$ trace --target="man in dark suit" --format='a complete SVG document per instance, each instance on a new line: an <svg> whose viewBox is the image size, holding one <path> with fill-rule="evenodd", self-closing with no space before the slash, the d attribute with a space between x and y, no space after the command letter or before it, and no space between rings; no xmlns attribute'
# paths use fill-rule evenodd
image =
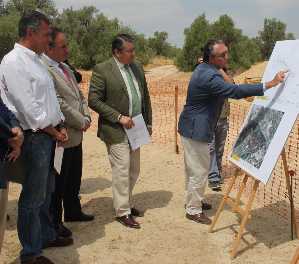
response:
<svg viewBox="0 0 299 264"><path fill-rule="evenodd" d="M197 66L190 81L188 89L186 103L180 117L179 124L179 130L184 148L184 156L186 176L186 218L199 223L210 224L211 220L204 214L202 210L210 207L202 204L205 187L208 178L210 161L208 142L211 141L224 99L229 98L239 99L250 96L259 96L263 95L265 90L276 86L285 79L285 72L279 72L272 81L266 83L237 85L232 84L225 80L227 76L222 69L227 68L228 58L228 49L223 41L211 40L205 45L203 52L203 63Z"/></svg>
<svg viewBox="0 0 299 264"><path fill-rule="evenodd" d="M149 94L145 77L142 67L134 61L135 55L134 46L132 37L126 34L120 34L112 41L112 47L113 57L107 61L97 65L94 69L91 80L88 100L90 108L99 113L98 130L98 136L106 143L109 158L112 169L112 179L113 199L116 216L116 220L128 227L133 228L140 228L139 224L132 216L142 216L143 214L133 207L132 202L132 191L139 175L140 167L140 149L133 151L130 147L124 128L129 129L134 126L132 117L142 114L150 133L151 132L152 116L151 106Z"/></svg>
<svg viewBox="0 0 299 264"><path fill-rule="evenodd" d="M8 196L8 186L6 176L3 170L4 162L12 162L16 160L19 156L21 152L21 148L23 141L23 135L22 130L18 121L15 116L6 106L3 102L0 95L0 253L1 251L4 234L6 218L6 211Z"/></svg>

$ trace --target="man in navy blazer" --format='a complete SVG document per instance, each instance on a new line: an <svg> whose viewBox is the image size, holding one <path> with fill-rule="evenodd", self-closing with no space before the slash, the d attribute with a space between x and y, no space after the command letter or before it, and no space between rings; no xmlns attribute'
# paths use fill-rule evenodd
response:
<svg viewBox="0 0 299 264"><path fill-rule="evenodd" d="M219 40L210 40L205 46L203 52L203 59L204 63L198 65L192 75L188 89L186 103L179 119L179 132L182 138L182 142L184 149L184 156L186 179L186 218L199 223L210 224L211 220L204 214L202 210L211 208L210 204L202 203L204 192L208 177L210 161L208 142L211 141L216 124L225 98L230 98L239 99L251 96L262 96L265 90L276 86L285 79L285 71L278 72L272 81L266 83L235 85L226 81L227 76L222 69L227 67L228 59L228 49L224 42Z"/></svg>
<svg viewBox="0 0 299 264"><path fill-rule="evenodd" d="M6 211L8 196L8 186L6 176L3 170L4 164L4 160L11 161L15 161L20 154L21 150L21 146L23 142L23 134L18 121L15 116L6 106L3 102L0 95L0 253L1 251L4 234L6 218Z"/></svg>

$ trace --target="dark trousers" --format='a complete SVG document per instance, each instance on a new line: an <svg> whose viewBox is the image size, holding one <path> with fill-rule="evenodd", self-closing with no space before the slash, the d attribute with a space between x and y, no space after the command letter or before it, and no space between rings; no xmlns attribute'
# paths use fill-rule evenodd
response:
<svg viewBox="0 0 299 264"><path fill-rule="evenodd" d="M81 206L79 198L79 193L81 184L82 170L82 144L78 145L79 146L64 149L61 171L60 175L56 173L55 192L53 193L51 209L52 207L53 222L57 225L62 223L62 213L64 209L64 216L65 218L77 216L81 213Z"/></svg>

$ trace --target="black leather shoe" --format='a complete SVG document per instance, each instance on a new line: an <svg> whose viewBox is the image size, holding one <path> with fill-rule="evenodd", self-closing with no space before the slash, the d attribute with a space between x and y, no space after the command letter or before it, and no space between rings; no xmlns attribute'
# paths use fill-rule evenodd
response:
<svg viewBox="0 0 299 264"><path fill-rule="evenodd" d="M64 221L67 222L85 222L92 221L94 220L94 216L93 215L89 215L82 212L81 213L81 214L69 217L64 217Z"/></svg>
<svg viewBox="0 0 299 264"><path fill-rule="evenodd" d="M144 217L144 212L141 211L135 208L131 208L131 215L137 217Z"/></svg>
<svg viewBox="0 0 299 264"><path fill-rule="evenodd" d="M54 264L54 262L53 262L49 259L44 256L40 256L36 258L36 260L35 264Z"/></svg>
<svg viewBox="0 0 299 264"><path fill-rule="evenodd" d="M65 247L73 244L74 243L72 238L70 237L59 237L59 236L53 241L51 241L44 245L43 248L44 249L52 247Z"/></svg>
<svg viewBox="0 0 299 264"><path fill-rule="evenodd" d="M202 202L202 210L208 210L212 209L212 205L208 203L204 202Z"/></svg>
<svg viewBox="0 0 299 264"><path fill-rule="evenodd" d="M222 190L221 186L219 182L209 182L208 186L214 191L218 192Z"/></svg>
<svg viewBox="0 0 299 264"><path fill-rule="evenodd" d="M61 223L62 224L60 224L57 226L55 228L56 231L58 236L68 238L66 237L71 237L72 235L72 234L71 230L70 230Z"/></svg>
<svg viewBox="0 0 299 264"><path fill-rule="evenodd" d="M37 256L39 257L34 257L28 260L22 261L21 260L21 264L54 264L54 262L53 262L49 259L43 256Z"/></svg>

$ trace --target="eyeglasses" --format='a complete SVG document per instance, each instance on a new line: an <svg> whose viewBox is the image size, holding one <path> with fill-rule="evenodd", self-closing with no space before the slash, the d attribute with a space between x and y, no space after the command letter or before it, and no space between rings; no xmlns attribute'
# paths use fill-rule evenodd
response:
<svg viewBox="0 0 299 264"><path fill-rule="evenodd" d="M228 51L226 51L220 54L215 55L215 57L223 58L228 57Z"/></svg>
<svg viewBox="0 0 299 264"><path fill-rule="evenodd" d="M126 53L131 53L135 52L135 48L131 49L123 49L122 51Z"/></svg>

